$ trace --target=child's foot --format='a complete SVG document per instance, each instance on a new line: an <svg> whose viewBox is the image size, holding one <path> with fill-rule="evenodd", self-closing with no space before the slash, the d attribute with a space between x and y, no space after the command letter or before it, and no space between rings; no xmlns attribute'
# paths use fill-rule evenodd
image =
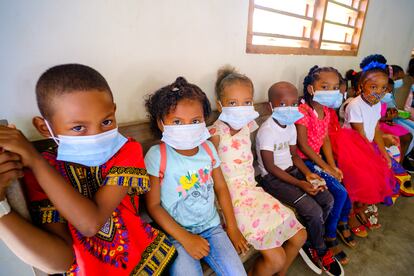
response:
<svg viewBox="0 0 414 276"><path fill-rule="evenodd" d="M319 257L316 250L312 248L308 242L307 241L299 251L299 253L302 258L311 270L315 272L317 274L321 274L322 270L320 266Z"/></svg>
<svg viewBox="0 0 414 276"><path fill-rule="evenodd" d="M357 214L357 217L359 221L369 229L371 230L380 228L382 226L381 225L378 220L378 208L374 205L369 205L365 210L364 212L361 212Z"/></svg>
<svg viewBox="0 0 414 276"><path fill-rule="evenodd" d="M339 246L338 240L335 238L327 238L326 237L325 242L327 246L332 252L335 258L343 265L345 265L349 263L349 259L346 254Z"/></svg>
<svg viewBox="0 0 414 276"><path fill-rule="evenodd" d="M352 233L347 222L339 222L337 229L337 232L341 239L345 244L351 248L353 248L356 246L356 242L353 237Z"/></svg>
<svg viewBox="0 0 414 276"><path fill-rule="evenodd" d="M334 258L331 250L328 250L325 255L320 257L321 262L324 270L327 275L334 276L342 276L344 275L344 271L342 266L340 262L335 258L337 257Z"/></svg>

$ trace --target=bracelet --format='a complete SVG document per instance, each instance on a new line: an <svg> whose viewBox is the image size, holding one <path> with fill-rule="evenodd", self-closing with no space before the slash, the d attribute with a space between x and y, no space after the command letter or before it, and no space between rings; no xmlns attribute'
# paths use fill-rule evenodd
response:
<svg viewBox="0 0 414 276"><path fill-rule="evenodd" d="M2 201L0 201L0 218L10 213L11 211L11 210L10 206L6 198Z"/></svg>

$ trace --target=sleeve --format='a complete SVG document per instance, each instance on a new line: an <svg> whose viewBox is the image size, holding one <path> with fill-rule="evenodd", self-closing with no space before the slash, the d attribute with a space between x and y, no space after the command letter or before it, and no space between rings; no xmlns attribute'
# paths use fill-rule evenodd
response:
<svg viewBox="0 0 414 276"><path fill-rule="evenodd" d="M108 164L109 170L102 184L103 185L121 186L134 188L138 194L143 194L149 191L150 187L149 182L149 177L145 168L143 153L141 145L137 142L133 141L128 141L123 147L113 159L113 163Z"/></svg>
<svg viewBox="0 0 414 276"><path fill-rule="evenodd" d="M293 146L297 144L297 132L295 127L292 127L292 131L290 136L289 145Z"/></svg>
<svg viewBox="0 0 414 276"><path fill-rule="evenodd" d="M23 181L25 185L23 187L25 191L26 198L28 202L28 206L32 220L34 224L39 225L53 223L66 223L66 221L60 214L52 203L48 198L46 194L40 186L34 175L32 171L28 170L25 170ZM55 161L47 156L49 155L42 154L45 159L55 168L56 166Z"/></svg>
<svg viewBox="0 0 414 276"><path fill-rule="evenodd" d="M252 133L258 129L258 125L256 121L254 120L252 121L249 123L248 122L248 126L250 133Z"/></svg>
<svg viewBox="0 0 414 276"><path fill-rule="evenodd" d="M155 145L150 148L145 157L145 163L147 170L148 174L154 176L159 177L160 164L161 158L160 151L160 147L159 145Z"/></svg>
<svg viewBox="0 0 414 276"><path fill-rule="evenodd" d="M259 129L256 139L259 146L259 150L263 150L274 151L274 140L273 138L274 136L275 135L271 134L271 129L267 127L264 126Z"/></svg>
<svg viewBox="0 0 414 276"><path fill-rule="evenodd" d="M295 124L303 125L304 126L308 128L309 124L309 115L307 111L306 110L302 104L300 107L299 105L299 110L304 116L302 118L295 122Z"/></svg>
<svg viewBox="0 0 414 276"><path fill-rule="evenodd" d="M221 165L221 161L218 155L217 151L215 147L211 141L207 140L207 144L210 148L212 152L214 158L216 162L215 163L213 167L214 169L220 166Z"/></svg>
<svg viewBox="0 0 414 276"><path fill-rule="evenodd" d="M208 127L208 129L210 133L211 136L219 136L223 135L222 127L221 124L220 126L221 122L218 118L212 125Z"/></svg>
<svg viewBox="0 0 414 276"><path fill-rule="evenodd" d="M354 103L356 103L354 99L347 107L346 110L346 117L349 123L363 123L363 118L359 106Z"/></svg>

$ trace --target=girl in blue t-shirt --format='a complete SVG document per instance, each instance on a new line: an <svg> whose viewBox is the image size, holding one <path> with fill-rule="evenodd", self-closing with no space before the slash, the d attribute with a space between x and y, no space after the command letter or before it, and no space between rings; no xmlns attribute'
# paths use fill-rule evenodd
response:
<svg viewBox="0 0 414 276"><path fill-rule="evenodd" d="M162 144L153 146L144 158L151 183L151 190L146 198L147 208L153 219L170 235L178 253L178 257L170 269L171 275L203 275L200 259L204 259L218 275L247 275L236 251L243 252L248 250L247 242L237 227L229 192L220 168L220 161L213 145L207 140L210 136L205 124L205 120L211 112L210 104L206 96L198 86L189 83L180 76L175 82L158 90L147 98L146 106L154 130L160 137L162 133ZM222 228L215 204L215 194L222 209L226 223L226 233Z"/></svg>

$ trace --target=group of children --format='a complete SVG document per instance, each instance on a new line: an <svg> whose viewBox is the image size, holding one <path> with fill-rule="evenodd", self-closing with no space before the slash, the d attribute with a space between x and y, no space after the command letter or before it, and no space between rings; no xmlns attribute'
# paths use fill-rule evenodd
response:
<svg viewBox="0 0 414 276"><path fill-rule="evenodd" d="M149 149L145 156L139 143L118 133L115 113L116 107L109 84L97 71L87 66L76 64L57 65L44 72L36 84L36 97L41 116L33 118L33 123L40 134L55 141L56 146L40 154L14 125L0 126L0 231L2 239L15 254L28 263L50 273L65 272L69 275L203 275L201 259L219 275L247 275L238 254L245 252L252 246L261 253L249 270L248 275L286 275L289 267L299 253L313 271L330 275L344 275L343 265L350 261L339 245L338 236L348 247L356 247L354 236L367 237L369 229L379 228L377 203L392 205L401 189L411 196L412 187L403 184L409 177L403 168L386 150L386 146L398 145L401 152L401 163L409 161L414 122L408 130L402 120L398 136L385 136L387 128L395 125L381 118L381 99L388 99L391 78L395 88L403 77L395 67L391 73L384 57L372 54L362 61L360 73L353 72L350 88L337 70L331 67L312 67L303 82L303 96L301 100L295 86L287 82L276 82L268 90L268 107L271 115L259 128L255 121L259 115L253 107L254 86L249 78L230 67L220 68L215 86L217 106L220 116L210 127L205 126L211 111L209 99L200 88L181 77L148 96L145 103L153 132L161 138L161 142ZM25 187L34 226L23 219L9 207L4 194L11 179L24 177ZM139 217L140 195L145 195L146 209L154 222L150 224ZM260 175L256 178L251 136L258 128L255 143ZM339 108L345 119L343 128L337 114ZM384 117L396 107L382 105L385 110Z"/></svg>

